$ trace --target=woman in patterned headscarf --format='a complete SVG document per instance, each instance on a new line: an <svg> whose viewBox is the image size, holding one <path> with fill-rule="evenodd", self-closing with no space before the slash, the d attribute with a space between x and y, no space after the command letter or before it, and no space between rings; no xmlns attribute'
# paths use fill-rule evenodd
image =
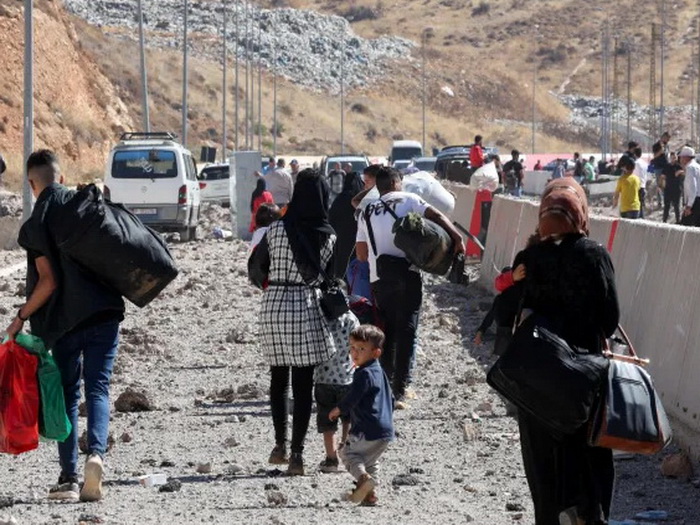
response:
<svg viewBox="0 0 700 525"><path fill-rule="evenodd" d="M570 344L597 353L602 352L604 338L613 335L619 320L619 310L612 263L606 248L588 238L588 205L584 189L569 176L551 182L546 188L541 201L537 231L529 246L518 255L513 266L523 263L527 270L523 285L523 307L546 319L555 332ZM581 428L575 434L559 439L537 420L521 411L519 418L521 445L525 470L535 507L536 525L557 525L564 523L575 525L596 525L608 523L613 490L614 470L612 451L588 446L586 427Z"/></svg>

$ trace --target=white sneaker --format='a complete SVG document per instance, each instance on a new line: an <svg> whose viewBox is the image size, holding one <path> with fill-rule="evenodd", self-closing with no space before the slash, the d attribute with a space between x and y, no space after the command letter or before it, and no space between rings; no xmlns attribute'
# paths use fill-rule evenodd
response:
<svg viewBox="0 0 700 525"><path fill-rule="evenodd" d="M84 475L85 481L83 487L80 493L80 500L84 502L92 502L101 500L103 497L102 480L104 475L104 468L102 458L97 454L91 454L86 462Z"/></svg>
<svg viewBox="0 0 700 525"><path fill-rule="evenodd" d="M73 502L78 502L79 498L79 486L76 479L64 481L60 480L57 484L50 488L48 496L48 499L52 501Z"/></svg>

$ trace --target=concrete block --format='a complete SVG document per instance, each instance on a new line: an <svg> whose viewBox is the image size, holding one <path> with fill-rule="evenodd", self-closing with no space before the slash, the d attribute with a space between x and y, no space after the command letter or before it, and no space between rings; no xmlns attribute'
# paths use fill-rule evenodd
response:
<svg viewBox="0 0 700 525"><path fill-rule="evenodd" d="M547 184L552 177L552 173L547 171L526 171L524 175L523 186L523 191L529 195L542 195Z"/></svg>
<svg viewBox="0 0 700 525"><path fill-rule="evenodd" d="M511 265L516 252L517 244L520 233L520 226L521 216L525 201L502 196L498 196L494 200L491 211L491 216L485 251L482 261L481 274L481 282L491 290L494 278L504 266Z"/></svg>
<svg viewBox="0 0 700 525"><path fill-rule="evenodd" d="M589 237L607 248L609 242L613 224L617 219L612 217L592 216L589 220L589 227L590 233Z"/></svg>
<svg viewBox="0 0 700 525"><path fill-rule="evenodd" d="M18 236L21 225L21 219L13 217L0 217L0 249L5 250L10 250L19 248L17 241Z"/></svg>

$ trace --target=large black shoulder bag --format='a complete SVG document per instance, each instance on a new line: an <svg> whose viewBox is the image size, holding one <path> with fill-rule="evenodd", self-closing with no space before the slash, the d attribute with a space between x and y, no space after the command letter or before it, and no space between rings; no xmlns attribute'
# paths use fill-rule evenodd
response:
<svg viewBox="0 0 700 525"><path fill-rule="evenodd" d="M320 301L321 309L328 320L335 320L339 318L350 310L348 299L339 282L331 277L320 264L316 264L316 269L323 280L321 288L322 294ZM312 255L311 251L312 249L305 237L298 234L298 238L309 255L311 262L316 260Z"/></svg>
<svg viewBox="0 0 700 525"><path fill-rule="evenodd" d="M123 206L109 201L93 183L74 193L70 199L57 209L56 216L52 219L51 232L58 249L93 274L96 278L122 295L137 306L144 307L156 297L179 274L174 260L161 236L145 225L132 213Z"/></svg>
<svg viewBox="0 0 700 525"><path fill-rule="evenodd" d="M488 384L521 410L535 418L555 436L560 438L574 433L588 422L607 377L609 362L603 355L591 353L570 345L549 328L547 320L533 313L517 327L505 352L496 362L486 376Z"/></svg>

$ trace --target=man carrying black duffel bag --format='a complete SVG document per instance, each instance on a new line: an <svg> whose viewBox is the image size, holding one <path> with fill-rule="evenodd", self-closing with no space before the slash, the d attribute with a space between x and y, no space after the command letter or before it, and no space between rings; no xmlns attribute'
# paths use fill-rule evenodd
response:
<svg viewBox="0 0 700 525"><path fill-rule="evenodd" d="M412 212L423 216L441 226L453 239L455 253L464 253L465 249L462 237L446 216L431 206L417 195L401 191L401 175L395 168L381 167L377 173L375 182L381 198L367 205L359 220L356 249L357 256L360 261L370 261L370 280L386 337L381 363L391 382L397 409L405 408L405 395L415 348L418 319L422 298L422 284L420 272L407 259L405 253L395 245L393 228L396 221Z"/></svg>
<svg viewBox="0 0 700 525"><path fill-rule="evenodd" d="M33 334L43 339L47 347L53 349L53 356L60 370L64 391L67 414L72 424L72 431L66 441L58 444L61 471L58 483L50 489L49 499L65 501L96 501L102 498L103 459L107 446L110 404L109 390L114 360L117 352L120 322L124 319L124 303L120 294L104 285L58 249L51 232L52 223L75 193L62 185L64 180L55 154L47 150L40 150L30 155L27 161L28 178L34 195L37 200L32 215L20 230L19 243L27 252L27 301L18 311L7 332L11 338L21 331L26 321L30 321ZM78 411L81 376L85 383L88 429L87 427L88 456L84 474L85 482L81 491L78 484Z"/></svg>

